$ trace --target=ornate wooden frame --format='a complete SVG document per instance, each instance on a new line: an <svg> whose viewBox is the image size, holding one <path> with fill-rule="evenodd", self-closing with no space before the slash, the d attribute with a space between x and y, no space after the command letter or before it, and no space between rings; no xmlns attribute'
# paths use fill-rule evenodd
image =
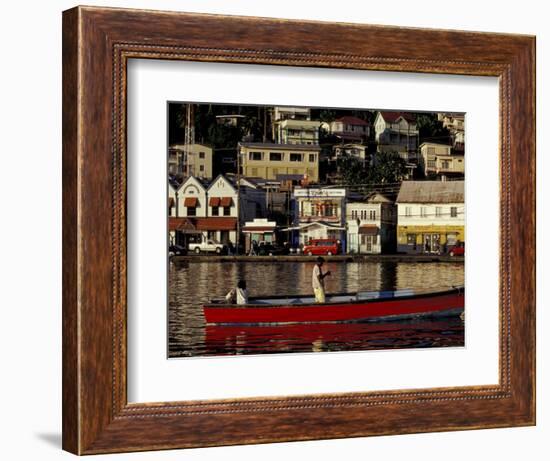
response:
<svg viewBox="0 0 550 461"><path fill-rule="evenodd" d="M242 17L85 7L77 7L63 13L63 449L83 454L284 441L528 425L535 424L535 37L525 36ZM126 403L126 289L125 154L126 62L131 58L206 61L495 76L500 80L501 247L499 384L495 386L458 387L401 391L145 404Z"/></svg>

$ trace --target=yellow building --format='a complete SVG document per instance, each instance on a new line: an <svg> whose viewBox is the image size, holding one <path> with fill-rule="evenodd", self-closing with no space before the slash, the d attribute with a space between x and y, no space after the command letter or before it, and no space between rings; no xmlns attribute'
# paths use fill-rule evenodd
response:
<svg viewBox="0 0 550 461"><path fill-rule="evenodd" d="M402 183L396 202L398 214L397 225L397 251L408 253L422 253L443 254L451 246L459 242L465 242L465 230L464 181L406 181Z"/></svg>
<svg viewBox="0 0 550 461"><path fill-rule="evenodd" d="M318 182L319 176L319 157L321 148L317 145L282 144L260 143L240 143L239 147L240 151L240 161L242 174L247 177L258 177L272 180L277 179L277 175L290 174L299 174L305 176L311 182Z"/></svg>
<svg viewBox="0 0 550 461"><path fill-rule="evenodd" d="M437 143L423 143L420 147L420 152L419 163L426 177L427 176L463 176L465 169L464 155L451 154L451 146Z"/></svg>
<svg viewBox="0 0 550 461"><path fill-rule="evenodd" d="M192 144L175 144L169 146L169 157L168 161L170 174L186 177L194 176L199 178L212 179L213 151L211 147L203 144L194 143Z"/></svg>

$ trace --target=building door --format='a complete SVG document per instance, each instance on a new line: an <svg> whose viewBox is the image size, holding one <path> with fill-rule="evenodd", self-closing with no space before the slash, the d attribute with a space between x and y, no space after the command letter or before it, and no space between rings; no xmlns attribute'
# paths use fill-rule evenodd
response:
<svg viewBox="0 0 550 461"><path fill-rule="evenodd" d="M362 250L367 253L372 253L376 244L376 235L362 235L361 238L361 243L363 247Z"/></svg>
<svg viewBox="0 0 550 461"><path fill-rule="evenodd" d="M440 246L440 234L424 234L424 241L423 252L426 253L435 254L433 253L439 254L441 249Z"/></svg>
<svg viewBox="0 0 550 461"><path fill-rule="evenodd" d="M229 242L229 231L227 230L224 230L220 231L220 240L222 244L228 244Z"/></svg>

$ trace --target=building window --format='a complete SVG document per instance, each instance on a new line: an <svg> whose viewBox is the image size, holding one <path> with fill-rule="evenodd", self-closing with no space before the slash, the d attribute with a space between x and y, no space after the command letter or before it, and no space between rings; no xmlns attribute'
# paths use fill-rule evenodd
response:
<svg viewBox="0 0 550 461"><path fill-rule="evenodd" d="M256 161L261 161L262 159L262 152L250 152L249 155L249 160Z"/></svg>
<svg viewBox="0 0 550 461"><path fill-rule="evenodd" d="M450 213L451 217L457 217L457 207L450 207Z"/></svg>
<svg viewBox="0 0 550 461"><path fill-rule="evenodd" d="M314 154L309 154L309 162L312 163L316 161L316 155Z"/></svg>
<svg viewBox="0 0 550 461"><path fill-rule="evenodd" d="M416 234L407 234L407 245L411 245L415 246L416 244Z"/></svg>
<svg viewBox="0 0 550 461"><path fill-rule="evenodd" d="M427 217L427 208L425 207L421 207L420 209L420 213L421 217Z"/></svg>
<svg viewBox="0 0 550 461"><path fill-rule="evenodd" d="M227 206L228 207L223 207L223 210L224 216L230 216L231 214L231 207Z"/></svg>
<svg viewBox="0 0 550 461"><path fill-rule="evenodd" d="M405 216L410 217L412 216L412 212L411 207L405 207Z"/></svg>
<svg viewBox="0 0 550 461"><path fill-rule="evenodd" d="M321 208L322 214L323 216L330 217L336 217L338 214L338 205L333 203L327 203Z"/></svg>
<svg viewBox="0 0 550 461"><path fill-rule="evenodd" d="M434 160L428 160L427 164L429 169L430 168L435 169L436 167L436 161Z"/></svg>
<svg viewBox="0 0 550 461"><path fill-rule="evenodd" d="M205 171L204 165L200 165L199 168L200 171L203 172Z"/></svg>
<svg viewBox="0 0 550 461"><path fill-rule="evenodd" d="M283 154L278 152L270 152L269 157L270 161L282 161L283 158Z"/></svg>
<svg viewBox="0 0 550 461"><path fill-rule="evenodd" d="M219 216L219 207L217 206L213 207L212 208L212 216Z"/></svg>
<svg viewBox="0 0 550 461"><path fill-rule="evenodd" d="M199 152L199 158L201 159L205 159L205 152Z"/></svg>
<svg viewBox="0 0 550 461"><path fill-rule="evenodd" d="M376 220L376 211L374 210L370 210L369 213L369 220Z"/></svg>
<svg viewBox="0 0 550 461"><path fill-rule="evenodd" d="M187 216L196 216L196 207L187 207Z"/></svg>
<svg viewBox="0 0 550 461"><path fill-rule="evenodd" d="M451 165L451 161L447 160L443 160L441 161L442 165L442 169L449 169Z"/></svg>
<svg viewBox="0 0 550 461"><path fill-rule="evenodd" d="M302 154L296 153L291 153L290 156L290 161L293 162L301 162L302 160Z"/></svg>
<svg viewBox="0 0 550 461"><path fill-rule="evenodd" d="M437 217L441 217L442 213L442 211L441 207L436 207L435 210L435 216Z"/></svg>
<svg viewBox="0 0 550 461"><path fill-rule="evenodd" d="M436 147L428 147L427 150L428 154L435 154L436 149L434 148Z"/></svg>
<svg viewBox="0 0 550 461"><path fill-rule="evenodd" d="M358 211L357 213L357 210L352 210L351 213L351 218L353 219L357 219L358 216L357 215Z"/></svg>

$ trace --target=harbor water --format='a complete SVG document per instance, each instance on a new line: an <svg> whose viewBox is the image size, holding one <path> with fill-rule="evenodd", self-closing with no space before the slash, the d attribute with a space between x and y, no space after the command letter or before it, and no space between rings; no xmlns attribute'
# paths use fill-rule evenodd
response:
<svg viewBox="0 0 550 461"><path fill-rule="evenodd" d="M351 351L381 349L440 347L460 347L464 345L464 323L460 318L432 319L394 322L253 326L206 326L201 306L214 298L221 298L241 279L246 279L249 296L291 295L312 294L311 277L314 262L254 262L188 261L169 265L168 354L170 358L200 356L310 352ZM464 284L464 264L460 262L333 262L329 261L322 269L331 271L331 275L325 279L326 293L406 289L434 289Z"/></svg>

